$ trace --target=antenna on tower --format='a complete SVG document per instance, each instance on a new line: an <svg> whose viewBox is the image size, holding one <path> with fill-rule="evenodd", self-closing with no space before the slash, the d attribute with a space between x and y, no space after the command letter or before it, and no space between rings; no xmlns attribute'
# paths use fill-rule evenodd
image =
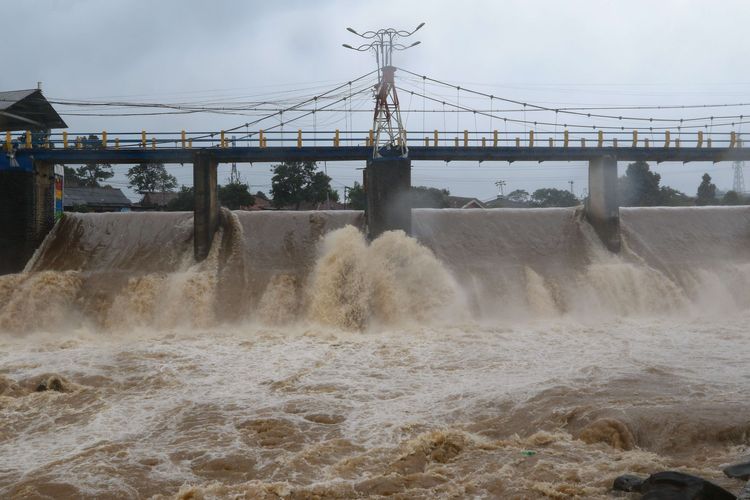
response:
<svg viewBox="0 0 750 500"><path fill-rule="evenodd" d="M744 175L744 161L734 161L733 164L733 190L738 194L742 196L745 192ZM742 146L742 142L739 138L737 141L737 146L740 147Z"/></svg>
<svg viewBox="0 0 750 500"><path fill-rule="evenodd" d="M422 22L413 31L399 30L388 28L360 33L350 27L346 30L367 41L356 47L346 44L342 46L346 48L361 52L373 50L378 68L379 80L375 92L375 106L373 122L373 158L380 157L383 150L397 150L403 158L408 156L408 149L406 141L406 132L401 121L400 108L394 78L396 69L392 64L392 55L394 51L402 51L420 44L418 40L408 45L398 43L398 38L407 38L423 27L426 23Z"/></svg>

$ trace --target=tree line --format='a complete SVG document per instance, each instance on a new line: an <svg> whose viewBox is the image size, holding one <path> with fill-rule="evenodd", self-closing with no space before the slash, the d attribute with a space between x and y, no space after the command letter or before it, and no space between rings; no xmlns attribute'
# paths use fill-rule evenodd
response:
<svg viewBox="0 0 750 500"><path fill-rule="evenodd" d="M661 175L651 171L647 162L639 161L628 165L624 176L618 178L618 197L621 206L675 206L738 205L748 203L744 194L733 191L727 191L721 199L717 195L717 189L708 173L704 173L697 188L695 196L691 196L670 187L660 185Z"/></svg>

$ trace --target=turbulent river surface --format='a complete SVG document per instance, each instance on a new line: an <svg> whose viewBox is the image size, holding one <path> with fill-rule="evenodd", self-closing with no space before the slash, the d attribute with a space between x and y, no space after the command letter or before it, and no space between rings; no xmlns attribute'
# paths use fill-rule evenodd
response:
<svg viewBox="0 0 750 500"><path fill-rule="evenodd" d="M698 474L736 492L743 483L723 477L720 467L750 454L750 207L621 209L623 252L608 254L576 209L418 210L413 213L414 239L394 231L368 244L361 234L361 212L222 212L222 228L206 261L196 265L192 258L192 213L69 214L57 225L22 274L0 276L0 498L374 498L610 498L613 478L624 473L647 474L669 469Z"/></svg>

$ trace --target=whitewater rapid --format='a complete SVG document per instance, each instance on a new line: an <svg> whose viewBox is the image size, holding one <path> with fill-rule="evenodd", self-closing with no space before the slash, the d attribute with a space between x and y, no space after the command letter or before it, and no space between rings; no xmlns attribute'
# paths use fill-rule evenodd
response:
<svg viewBox="0 0 750 500"><path fill-rule="evenodd" d="M750 453L749 368L750 209L722 208L622 209L623 253L608 254L576 209L508 210L414 210L414 238L391 232L369 244L361 235L362 216L359 212L222 213L222 228L205 262L193 263L191 214L73 214L58 224L22 274L0 278L0 497L28 497L305 498L350 498L397 494L411 498L458 497L607 497L614 476L674 469L700 474L734 490L740 483L721 477L720 466Z"/></svg>

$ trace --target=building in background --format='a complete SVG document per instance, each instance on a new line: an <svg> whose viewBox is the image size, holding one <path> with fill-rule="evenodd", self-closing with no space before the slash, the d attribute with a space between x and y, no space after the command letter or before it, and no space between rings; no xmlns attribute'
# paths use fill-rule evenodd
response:
<svg viewBox="0 0 750 500"><path fill-rule="evenodd" d="M132 205L131 201L124 195L120 189L108 187L69 187L65 189L64 198L64 209L67 211L90 212L114 212L129 211Z"/></svg>
<svg viewBox="0 0 750 500"><path fill-rule="evenodd" d="M132 207L141 210L164 210L171 201L175 200L178 196L178 192L168 191L163 192L145 192L139 203Z"/></svg>
<svg viewBox="0 0 750 500"><path fill-rule="evenodd" d="M470 197L464 197L454 196L450 195L452 196L447 196L447 200L448 208L471 209L482 209L487 208L484 203L476 198Z"/></svg>

